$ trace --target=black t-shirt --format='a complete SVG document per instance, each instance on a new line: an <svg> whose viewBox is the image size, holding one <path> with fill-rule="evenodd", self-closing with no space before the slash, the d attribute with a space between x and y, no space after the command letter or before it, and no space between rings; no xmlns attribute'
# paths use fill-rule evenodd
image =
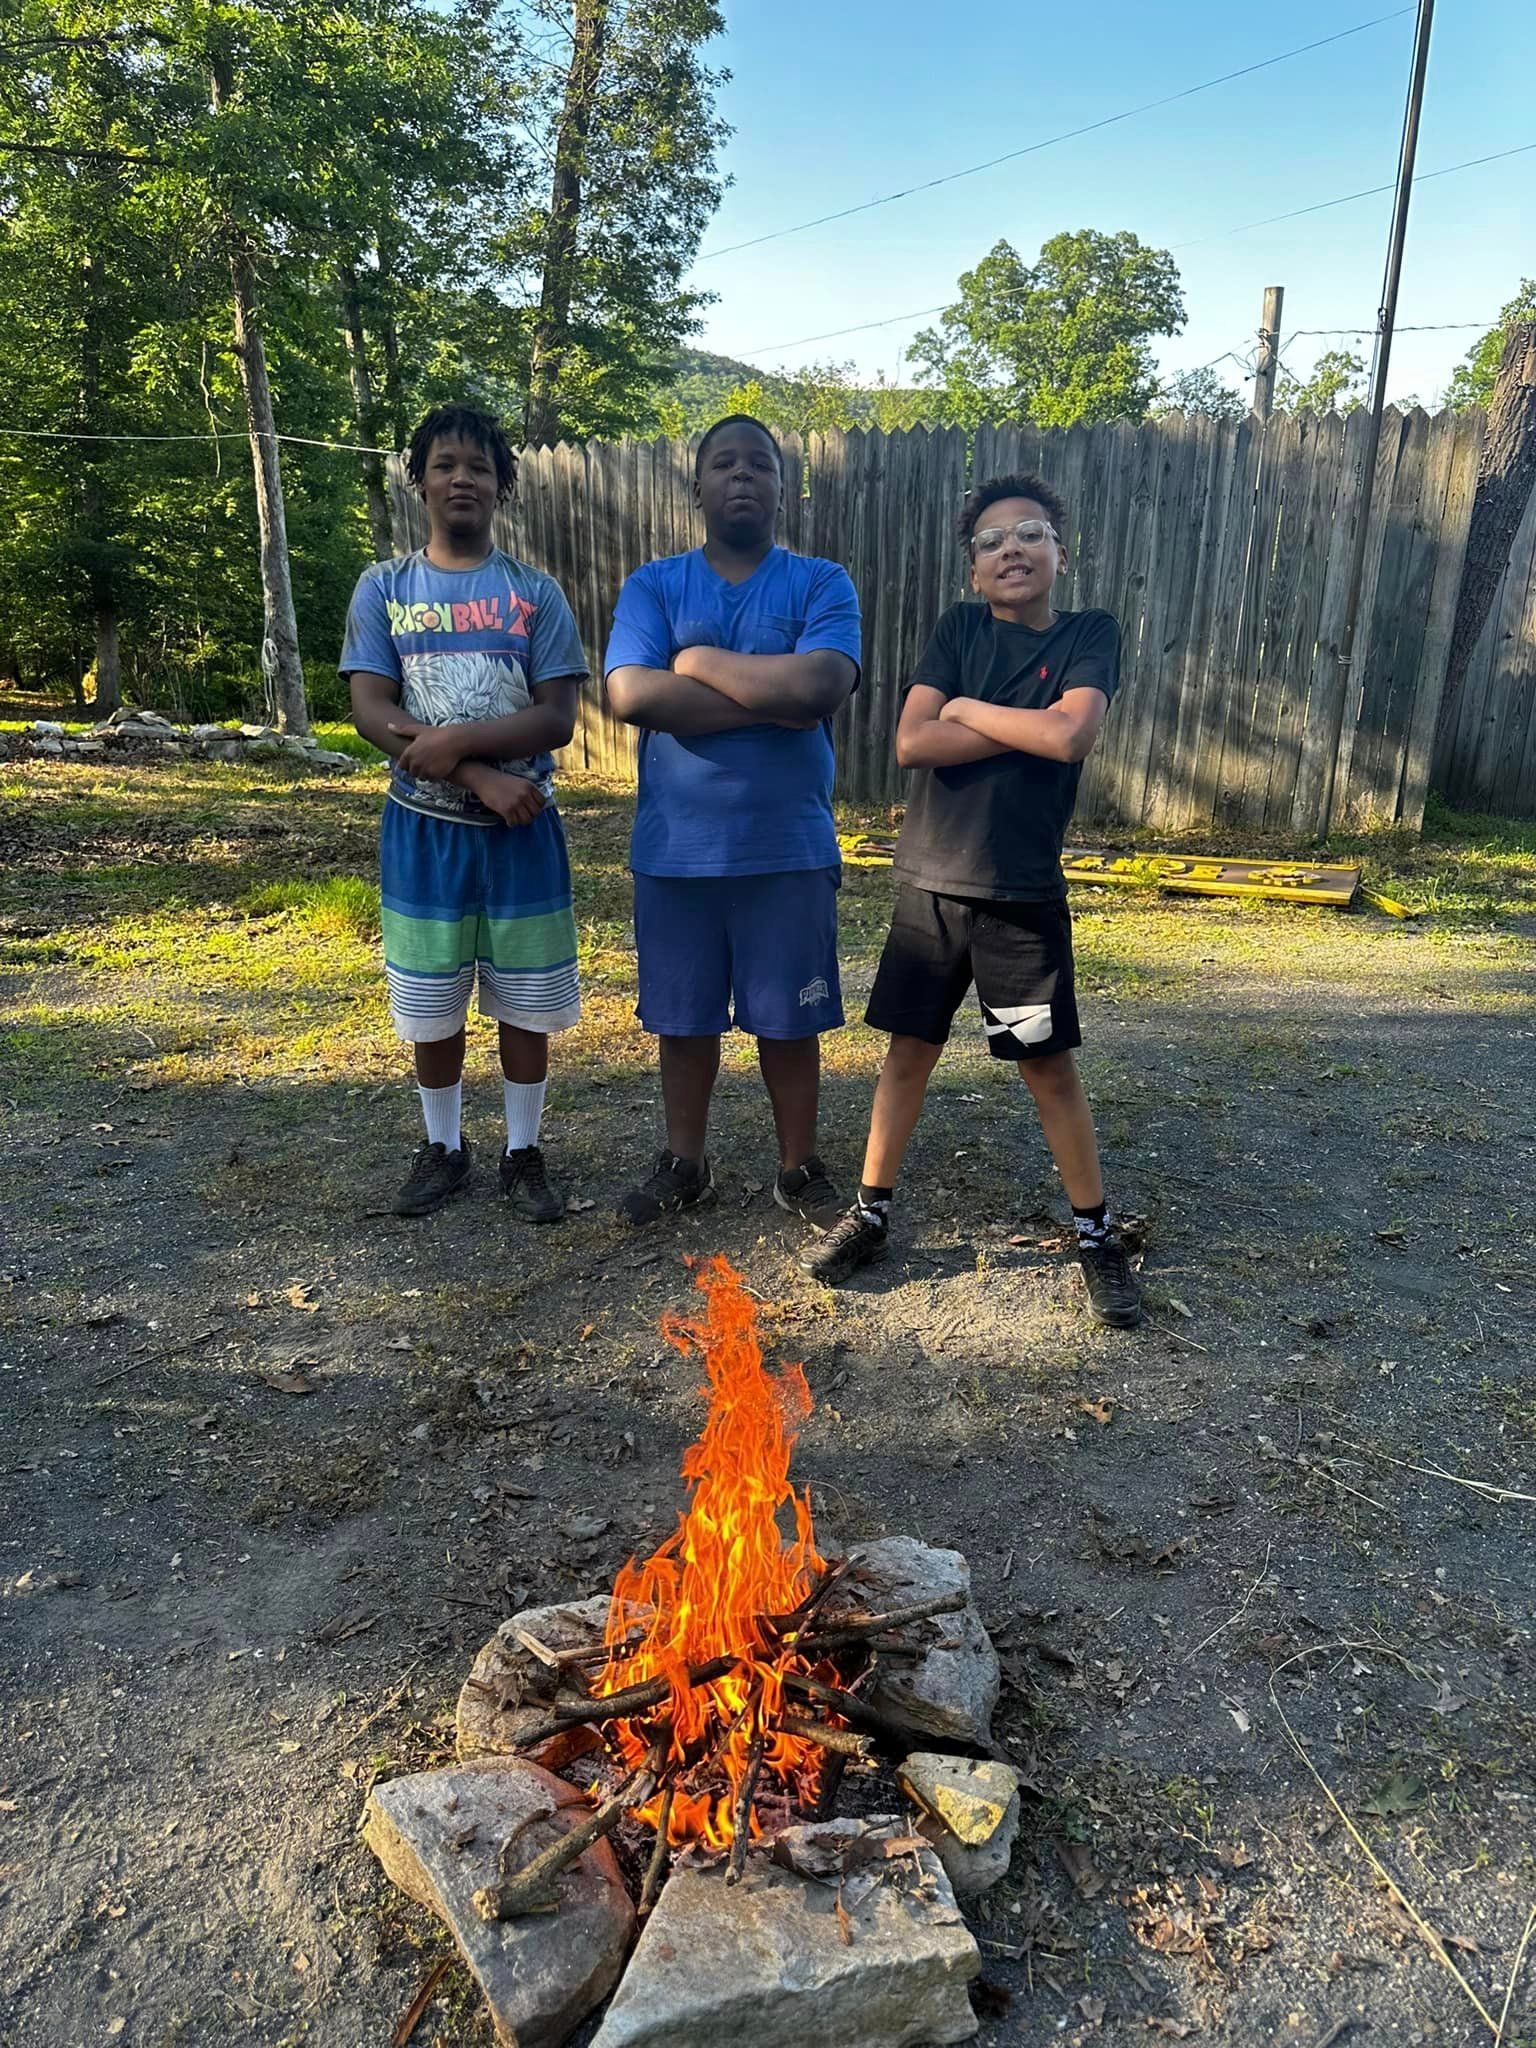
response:
<svg viewBox="0 0 1536 2048"><path fill-rule="evenodd" d="M1060 762L1013 750L975 763L915 771L893 865L903 879L936 894L995 900L1060 900L1066 892L1059 862L1080 779L1081 764ZM963 695L1015 709L1046 709L1070 688L1095 687L1112 699L1119 677L1120 629L1114 617L1102 610L1062 612L1045 632L997 619L985 603L962 602L943 613L907 687L923 684L952 697Z"/></svg>

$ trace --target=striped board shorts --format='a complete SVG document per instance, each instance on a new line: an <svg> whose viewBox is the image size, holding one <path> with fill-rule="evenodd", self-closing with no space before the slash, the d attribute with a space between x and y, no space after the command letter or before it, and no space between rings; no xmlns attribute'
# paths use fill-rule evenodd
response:
<svg viewBox="0 0 1536 2048"><path fill-rule="evenodd" d="M478 971L480 1011L499 1022L545 1034L571 1027L580 1015L572 887L563 826L553 806L524 827L486 826L429 815L387 800L380 833L381 918L389 1004L395 1031L410 1044L449 1038L465 1024Z"/></svg>

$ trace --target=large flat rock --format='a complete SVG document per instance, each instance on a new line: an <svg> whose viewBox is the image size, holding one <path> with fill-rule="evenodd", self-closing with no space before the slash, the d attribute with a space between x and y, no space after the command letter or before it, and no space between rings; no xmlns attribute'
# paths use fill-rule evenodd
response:
<svg viewBox="0 0 1536 2048"><path fill-rule="evenodd" d="M1006 1875L1019 1825L1021 1804L1017 1772L1002 1762L922 1752L908 1756L898 1772L898 1783L922 1813L917 1828L933 1844L958 1897L977 1896Z"/></svg>
<svg viewBox="0 0 1536 2048"><path fill-rule="evenodd" d="M999 1697L1001 1678L998 1657L977 1610L968 1598L966 1607L907 1631L922 1653L912 1658L883 1653L869 1700L888 1721L919 1737L984 1746L991 1742L991 1719ZM890 1537L858 1547L852 1554L860 1572L861 1593L878 1609L910 1605L956 1592L970 1593L970 1565L960 1552L931 1547L911 1537Z"/></svg>
<svg viewBox="0 0 1536 2048"><path fill-rule="evenodd" d="M525 1733L546 1718L558 1688L555 1675L517 1642L515 1631L521 1628L555 1650L601 1645L609 1607L606 1595L589 1599L522 1611L501 1624L478 1654L459 1696L456 1718L456 1750L461 1761L505 1755L516 1749Z"/></svg>
<svg viewBox="0 0 1536 2048"><path fill-rule="evenodd" d="M754 1853L739 1886L726 1887L723 1867L677 1869L662 1894L591 2048L905 2048L967 2040L979 2029L965 1988L981 1961L937 1858L928 1849L907 1850L885 1863L878 1842L900 1832L847 1821L789 1831L794 1870ZM858 1836L864 1856L843 1879L836 1870L836 1847ZM824 1882L800 1874L801 1869L824 1869L833 1866Z"/></svg>
<svg viewBox="0 0 1536 2048"><path fill-rule="evenodd" d="M501 1845L521 1826L513 1865L525 1863L590 1810L571 1786L529 1763L483 1761L395 1779L373 1788L365 1815L364 1836L392 1881L445 1922L484 1994L502 2048L558 2048L618 1981L634 1930L634 1912L608 1841L599 1839L558 1881L561 1901L559 1913L525 1915L511 1921L487 1923L472 1905L474 1892L499 1881Z"/></svg>

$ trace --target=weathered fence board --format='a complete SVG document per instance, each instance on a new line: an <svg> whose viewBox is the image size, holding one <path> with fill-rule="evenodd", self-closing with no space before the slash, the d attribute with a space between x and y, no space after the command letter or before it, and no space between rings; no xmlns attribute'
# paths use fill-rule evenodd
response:
<svg viewBox="0 0 1536 2048"><path fill-rule="evenodd" d="M1338 663L1366 417L1286 417L1221 424L1195 417L1055 430L982 426L968 448L961 430L854 431L785 438L784 544L843 562L858 586L864 611L862 687L836 720L842 791L869 804L899 801L906 782L893 757L902 691L942 608L968 592L968 569L952 527L968 479L1030 471L1048 478L1067 503L1065 606L1109 608L1123 626L1121 693L1082 781L1082 821L1309 836L1333 822L1420 824L1482 431L1482 416L1389 412L1381 435L1353 674ZM569 759L622 780L634 775L635 735L609 715L598 680L613 603L624 575L644 561L699 544L691 474L697 443L662 440L526 451L515 504L497 518L499 544L553 574L568 594L593 668ZM1435 763L1437 781L1457 801L1536 808L1536 507L1532 508L1469 674L1456 725ZM391 467L397 545L421 545L425 521L397 460Z"/></svg>

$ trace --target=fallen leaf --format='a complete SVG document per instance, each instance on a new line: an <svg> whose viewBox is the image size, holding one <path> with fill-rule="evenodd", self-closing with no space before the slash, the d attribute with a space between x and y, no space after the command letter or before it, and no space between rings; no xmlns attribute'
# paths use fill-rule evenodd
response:
<svg viewBox="0 0 1536 2048"><path fill-rule="evenodd" d="M1247 1736L1251 1731L1251 1718L1247 1711L1241 1708L1228 1707L1228 1711L1235 1723L1240 1734Z"/></svg>
<svg viewBox="0 0 1536 2048"><path fill-rule="evenodd" d="M312 1288L307 1283L293 1282L285 1291L285 1299L290 1306L299 1311L312 1313L317 1311L320 1305L314 1297Z"/></svg>
<svg viewBox="0 0 1536 2048"><path fill-rule="evenodd" d="M1442 1679L1437 1696L1431 1704L1431 1711L1441 1718L1448 1717L1472 1702L1469 1697L1454 1693L1448 1681Z"/></svg>
<svg viewBox="0 0 1536 2048"><path fill-rule="evenodd" d="M301 1371L280 1372L275 1371L262 1374L263 1383L272 1390L295 1396L312 1395L317 1389L317 1383Z"/></svg>
<svg viewBox="0 0 1536 2048"><path fill-rule="evenodd" d="M1482 1952L1476 1938L1455 1934L1446 1934L1441 1936L1442 1943L1448 1947L1452 1947L1469 1954L1481 1956Z"/></svg>
<svg viewBox="0 0 1536 2048"><path fill-rule="evenodd" d="M1242 1843L1232 1847L1217 1849L1217 1860L1227 1868L1240 1869L1250 1866L1254 1862L1253 1854Z"/></svg>
<svg viewBox="0 0 1536 2048"><path fill-rule="evenodd" d="M590 1338L593 1334L596 1328L596 1324L589 1322L581 1327L579 1334L580 1340L584 1341Z"/></svg>
<svg viewBox="0 0 1536 2048"><path fill-rule="evenodd" d="M579 1197L568 1200L567 1210L572 1213L581 1213L592 1210L596 1205L594 1198Z"/></svg>
<svg viewBox="0 0 1536 2048"><path fill-rule="evenodd" d="M1107 1881L1105 1875L1097 1869L1088 1850L1084 1845L1065 1839L1057 1839L1055 1846L1059 1860L1078 1893L1085 1898L1095 1897L1104 1889Z"/></svg>
<svg viewBox="0 0 1536 2048"><path fill-rule="evenodd" d="M841 1886L839 1886L834 1903L839 1939L843 1946L852 1946L853 1940L851 1919L844 1905Z"/></svg>
<svg viewBox="0 0 1536 2048"><path fill-rule="evenodd" d="M1080 1397L1076 1404L1077 1411L1086 1414L1102 1426L1110 1424L1117 1409L1118 1404L1112 1399L1106 1398L1095 1400L1085 1397Z"/></svg>
<svg viewBox="0 0 1536 2048"><path fill-rule="evenodd" d="M1186 1319L1192 1319L1193 1311L1181 1299L1174 1297L1167 1297L1167 1306L1176 1313Z"/></svg>
<svg viewBox="0 0 1536 2048"><path fill-rule="evenodd" d="M1097 2028L1101 2025L1107 2010L1107 2002L1103 1997L1095 1995L1085 1995L1077 2000L1075 2009L1081 2018L1091 2027Z"/></svg>
<svg viewBox="0 0 1536 2048"><path fill-rule="evenodd" d="M562 1518L560 1525L562 1532L574 1540L581 1541L591 1540L601 1535L610 1527L610 1519L588 1510L576 1510Z"/></svg>
<svg viewBox="0 0 1536 2048"><path fill-rule="evenodd" d="M1390 1818L1408 1814L1422 1805L1427 1795L1427 1788L1421 1779L1398 1770L1393 1772L1361 1806L1362 1812L1377 1818Z"/></svg>

